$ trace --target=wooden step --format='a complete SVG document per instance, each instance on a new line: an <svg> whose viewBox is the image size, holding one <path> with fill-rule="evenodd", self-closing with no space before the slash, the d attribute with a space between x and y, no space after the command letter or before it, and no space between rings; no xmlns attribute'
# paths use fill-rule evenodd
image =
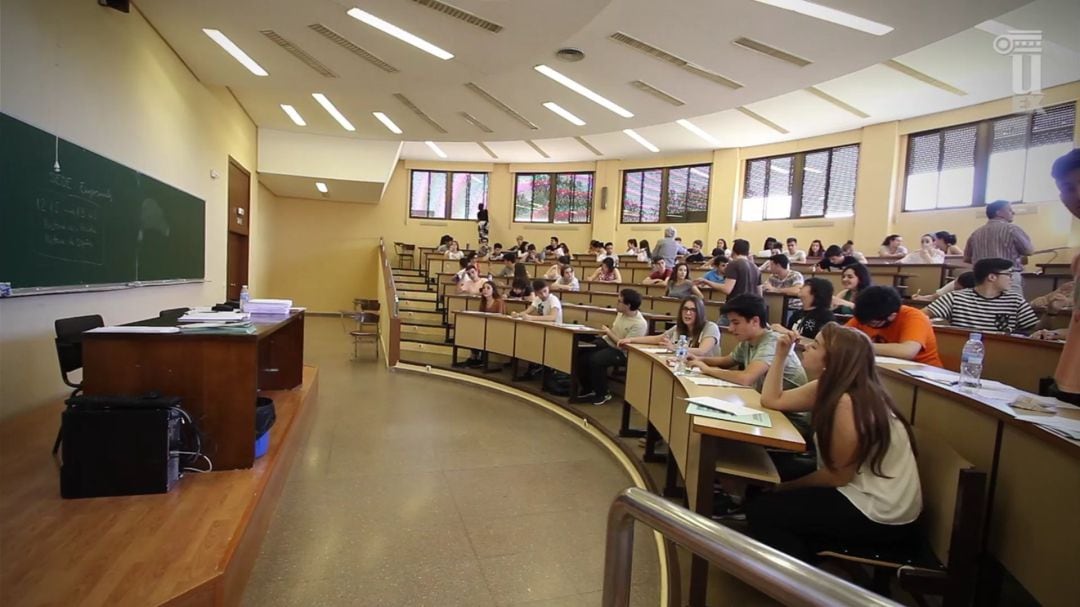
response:
<svg viewBox="0 0 1080 607"><path fill-rule="evenodd" d="M428 312L436 312L436 301L408 300L403 300L399 306L399 311Z"/></svg>
<svg viewBox="0 0 1080 607"><path fill-rule="evenodd" d="M443 316L441 312L432 310L415 311L409 310L399 309L399 317L403 323L416 322L423 324L433 323L441 325L443 321Z"/></svg>

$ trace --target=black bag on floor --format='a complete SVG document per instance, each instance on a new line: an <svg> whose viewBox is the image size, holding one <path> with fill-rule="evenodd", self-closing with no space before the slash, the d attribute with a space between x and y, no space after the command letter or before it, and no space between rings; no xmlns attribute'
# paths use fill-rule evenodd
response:
<svg viewBox="0 0 1080 607"><path fill-rule="evenodd" d="M570 387L571 379L570 375L559 371L552 370L546 374L543 385L543 390L553 395L560 396L568 396L570 393Z"/></svg>
<svg viewBox="0 0 1080 607"><path fill-rule="evenodd" d="M255 432L256 439L261 438L274 424L276 420L276 412L273 400L266 397L257 397L256 403L255 426Z"/></svg>

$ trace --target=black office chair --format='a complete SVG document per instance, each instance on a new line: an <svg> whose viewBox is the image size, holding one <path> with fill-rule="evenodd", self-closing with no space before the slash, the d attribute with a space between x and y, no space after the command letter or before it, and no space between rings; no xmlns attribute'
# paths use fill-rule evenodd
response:
<svg viewBox="0 0 1080 607"><path fill-rule="evenodd" d="M177 320L190 310L188 307L180 307L182 308L177 308L162 310L159 313L159 318L169 318L173 320Z"/></svg>
<svg viewBox="0 0 1080 607"><path fill-rule="evenodd" d="M73 388L71 396L76 396L82 389L81 383L74 383L69 377L69 373L82 368L82 335L85 331L104 326L103 318L99 315L89 315L55 320L54 326L56 335L55 342L62 380L67 385ZM61 440L62 428L58 433L52 452L54 456L58 451Z"/></svg>

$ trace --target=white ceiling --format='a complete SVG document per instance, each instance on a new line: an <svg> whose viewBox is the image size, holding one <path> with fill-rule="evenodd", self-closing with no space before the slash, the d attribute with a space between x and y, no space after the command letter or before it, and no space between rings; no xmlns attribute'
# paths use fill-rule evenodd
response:
<svg viewBox="0 0 1080 607"><path fill-rule="evenodd" d="M447 3L504 26L500 33L490 33L408 0L320 0L293 2L286 0L140 0L138 7L204 83L229 86L259 127L315 134L404 141L403 159L439 159L422 141L437 140L451 160L517 162L571 161L648 156L648 152L620 131L632 127L667 153L712 149L710 145L673 122L686 117L715 137L722 147L754 145L827 133L964 106L1010 95L1011 59L993 51L994 35L972 27L991 18L1013 29L1043 29L1043 88L1080 79L1079 3L1067 0L1042 0L1029 4L1016 0L825 0L821 2L895 27L885 36L872 36L747 0L544 0L453 0ZM620 31L744 84L733 91L607 38ZM345 13L355 5L453 52L456 58L444 62L354 20ZM634 118L621 118L536 73L531 67L545 62L635 113ZM263 78L252 75L201 33L204 27L220 29L271 73ZM401 70L387 74L307 28L312 23L322 23ZM269 28L308 52L340 76L332 79L316 73L258 32ZM731 45L740 36L749 37L813 61L802 68ZM962 96L945 92L880 64L892 58L967 92ZM465 82L477 83L541 128L529 130L465 87ZM311 99L311 92L325 92L358 129L347 134ZM641 79L686 101L685 106L675 107L629 85ZM803 90L812 85L871 115L857 117ZM448 131L442 135L396 100L393 93L403 93ZM545 101L556 102L588 122L577 128L540 106ZM784 135L733 109L741 104L790 131ZM585 61L564 64L553 53L566 45L586 52ZM393 136L373 118L371 111L384 111L405 131ZM295 105L309 126L295 127L279 108L280 102ZM467 111L495 130L485 134L459 116ZM598 157L573 138L580 135L603 154ZM483 140L498 157L494 159L476 143ZM546 152L548 159L524 142L527 138Z"/></svg>

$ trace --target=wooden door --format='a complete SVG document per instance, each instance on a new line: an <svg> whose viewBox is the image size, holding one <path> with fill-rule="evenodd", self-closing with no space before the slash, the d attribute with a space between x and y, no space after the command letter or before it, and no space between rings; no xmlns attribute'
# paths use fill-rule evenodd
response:
<svg viewBox="0 0 1080 607"><path fill-rule="evenodd" d="M226 300L239 300L242 285L248 284L250 219L250 173L230 157L228 182L227 253L227 277Z"/></svg>

